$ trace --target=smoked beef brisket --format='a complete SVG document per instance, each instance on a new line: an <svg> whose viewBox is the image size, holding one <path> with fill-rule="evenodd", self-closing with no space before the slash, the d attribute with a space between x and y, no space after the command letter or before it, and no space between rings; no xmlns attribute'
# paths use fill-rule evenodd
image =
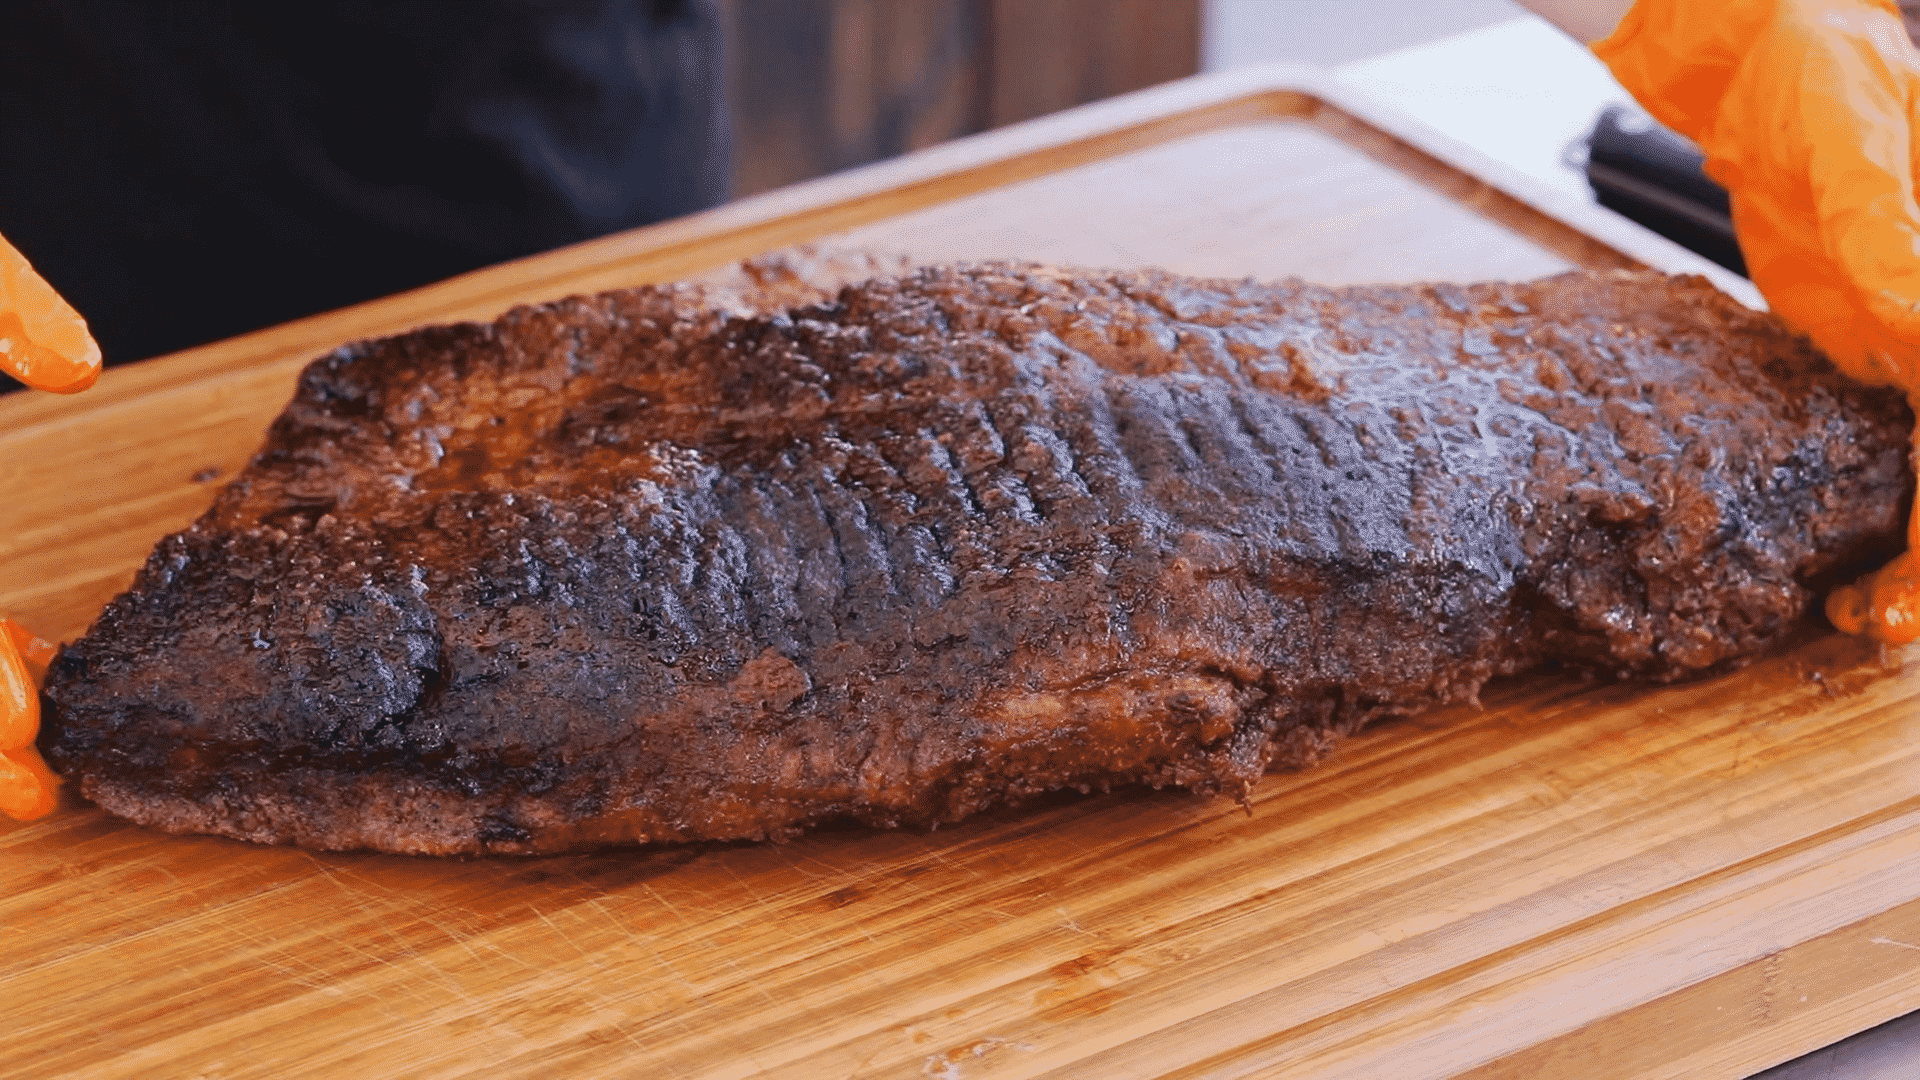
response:
<svg viewBox="0 0 1920 1080"><path fill-rule="evenodd" d="M159 827L321 847L419 852L554 851L610 843L778 836L829 819L929 826L1054 789L1141 784L1240 794L1272 763L1305 763L1369 719L1469 698L1488 678L1555 661L1622 677L1666 680L1738 665L1801 619L1823 573L1896 548L1907 503L1910 414L1898 394L1853 386L1795 337L1695 280L1626 273L1566 275L1531 284L1339 288L987 265L931 269L851 287L829 301L761 317L698 316L674 289L642 289L515 310L494 324L437 327L346 347L313 363L259 455L194 526L161 542L134 583L53 666L42 746L53 765L106 809Z"/></svg>

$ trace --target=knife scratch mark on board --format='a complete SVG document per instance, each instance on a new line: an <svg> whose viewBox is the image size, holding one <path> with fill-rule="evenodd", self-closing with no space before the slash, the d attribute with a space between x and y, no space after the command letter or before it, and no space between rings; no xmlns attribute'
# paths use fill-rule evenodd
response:
<svg viewBox="0 0 1920 1080"><path fill-rule="evenodd" d="M697 984L683 973L679 969L655 944L651 935L639 934L635 938L641 942L659 965L687 990L690 998L698 993ZM684 923L689 921L679 911L650 885L644 885L644 889Z"/></svg>
<svg viewBox="0 0 1920 1080"><path fill-rule="evenodd" d="M288 953L283 945L265 934L250 930L247 919L222 920L222 931L242 939L249 947L249 958L256 964L283 977L288 981L300 987L338 997L345 993L340 987L330 981L324 981L324 974L309 964L303 967L293 964L298 955Z"/></svg>
<svg viewBox="0 0 1920 1080"><path fill-rule="evenodd" d="M644 891L664 909L683 924L692 925L695 921L651 884L643 884Z"/></svg>
<svg viewBox="0 0 1920 1080"><path fill-rule="evenodd" d="M543 911L536 907L532 909L537 918L549 928L563 941L572 948L584 959L598 967L598 962L593 952L583 947L568 934L550 917Z"/></svg>
<svg viewBox="0 0 1920 1080"><path fill-rule="evenodd" d="M600 895L585 898L579 906L595 913L601 917L616 934L623 937L631 937L634 933L634 928L616 916L607 904L608 896Z"/></svg>

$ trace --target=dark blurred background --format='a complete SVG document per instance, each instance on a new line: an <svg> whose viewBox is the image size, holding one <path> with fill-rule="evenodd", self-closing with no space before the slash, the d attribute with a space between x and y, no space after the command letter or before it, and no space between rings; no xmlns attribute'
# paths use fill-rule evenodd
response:
<svg viewBox="0 0 1920 1080"><path fill-rule="evenodd" d="M615 232L1192 74L1282 59L1308 63L1547 183L1593 190L1603 203L1737 269L1724 195L1700 174L1697 151L1648 124L1587 53L1507 0L821 0L319 0L292 7L227 0L0 0L0 139L10 163L0 174L0 228L88 318L111 364L141 359L421 285L482 266ZM1585 172L1561 163L1577 143Z"/></svg>
<svg viewBox="0 0 1920 1080"><path fill-rule="evenodd" d="M146 358L433 282L469 270L636 226L1196 72L1200 65L1202 0L333 0L285 6L230 0L5 0L0 14L0 140L10 159L0 174L0 230L84 314L111 365Z"/></svg>

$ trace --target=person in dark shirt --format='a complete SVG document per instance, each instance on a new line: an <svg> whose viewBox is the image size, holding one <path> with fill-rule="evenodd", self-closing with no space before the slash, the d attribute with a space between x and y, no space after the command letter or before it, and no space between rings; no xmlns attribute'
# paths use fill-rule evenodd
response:
<svg viewBox="0 0 1920 1080"><path fill-rule="evenodd" d="M0 148L0 230L85 317L110 364L145 358L420 285L478 267L712 206L725 198L728 163L718 12L711 0L466 0L462 2L155 3L138 0L29 0L0 6Z"/></svg>

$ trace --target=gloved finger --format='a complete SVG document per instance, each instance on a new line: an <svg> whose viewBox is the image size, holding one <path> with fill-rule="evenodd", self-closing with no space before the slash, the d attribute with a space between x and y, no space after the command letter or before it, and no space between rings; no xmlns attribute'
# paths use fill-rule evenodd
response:
<svg viewBox="0 0 1920 1080"><path fill-rule="evenodd" d="M1708 156L1708 172L1732 192L1734 225L1752 278L1777 315L1812 338L1839 367L1865 382L1902 383L1920 360L1920 335L1909 333L1918 315L1899 299L1908 288L1920 300L1920 208L1914 207L1911 126L1906 107L1915 74L1905 62L1914 55L1892 15L1864 6L1780 0L1772 9L1779 17L1757 29L1745 60L1726 84L1711 126L1698 137ZM1892 53L1881 47L1882 30L1899 38Z"/></svg>
<svg viewBox="0 0 1920 1080"><path fill-rule="evenodd" d="M1806 53L1796 114L1808 146L1807 175L1824 253L1835 262L1854 295L1849 307L1864 310L1869 323L1856 329L1872 369L1869 381L1914 384L1920 377L1920 244L1920 205L1915 201L1913 125L1908 111L1920 86L1920 59L1895 18L1881 11L1864 9L1846 14L1844 28L1828 22L1817 28L1825 44Z"/></svg>
<svg viewBox="0 0 1920 1080"><path fill-rule="evenodd" d="M1722 3L1714 6L1709 17L1702 17L1698 6L1679 3L1634 3L1609 37L1591 47L1620 83L1664 125L1698 142L1711 127L1738 68L1772 12L1770 3Z"/></svg>
<svg viewBox="0 0 1920 1080"><path fill-rule="evenodd" d="M40 714L38 684L24 658L11 636L0 632L0 752L31 745L38 731Z"/></svg>
<svg viewBox="0 0 1920 1080"><path fill-rule="evenodd" d="M26 665L30 676L36 686L44 683L48 668L58 651L58 645L38 636L16 621L0 616L0 632L9 638Z"/></svg>
<svg viewBox="0 0 1920 1080"><path fill-rule="evenodd" d="M21 820L32 820L50 813L56 806L58 781L33 745L39 727L38 674L28 656L43 654L47 643L27 633L11 620L0 619L0 813Z"/></svg>
<svg viewBox="0 0 1920 1080"><path fill-rule="evenodd" d="M35 747L29 746L0 751L0 813L22 821L31 821L51 813L58 805L57 791L60 781L51 771Z"/></svg>
<svg viewBox="0 0 1920 1080"><path fill-rule="evenodd" d="M18 250L0 236L0 368L31 387L62 393L78 392L92 385L102 368L101 353L80 316L31 266Z"/></svg>
<svg viewBox="0 0 1920 1080"><path fill-rule="evenodd" d="M1845 279L1843 267L1811 250L1786 244L1774 246L1751 242L1763 236L1780 234L1757 225L1776 207L1745 208L1736 197L1734 220L1748 258L1749 274L1775 314L1795 330L1806 333L1837 367L1860 381L1873 385L1901 385L1920 360L1920 339L1906 341L1881 323L1881 316L1865 304L1861 291Z"/></svg>

